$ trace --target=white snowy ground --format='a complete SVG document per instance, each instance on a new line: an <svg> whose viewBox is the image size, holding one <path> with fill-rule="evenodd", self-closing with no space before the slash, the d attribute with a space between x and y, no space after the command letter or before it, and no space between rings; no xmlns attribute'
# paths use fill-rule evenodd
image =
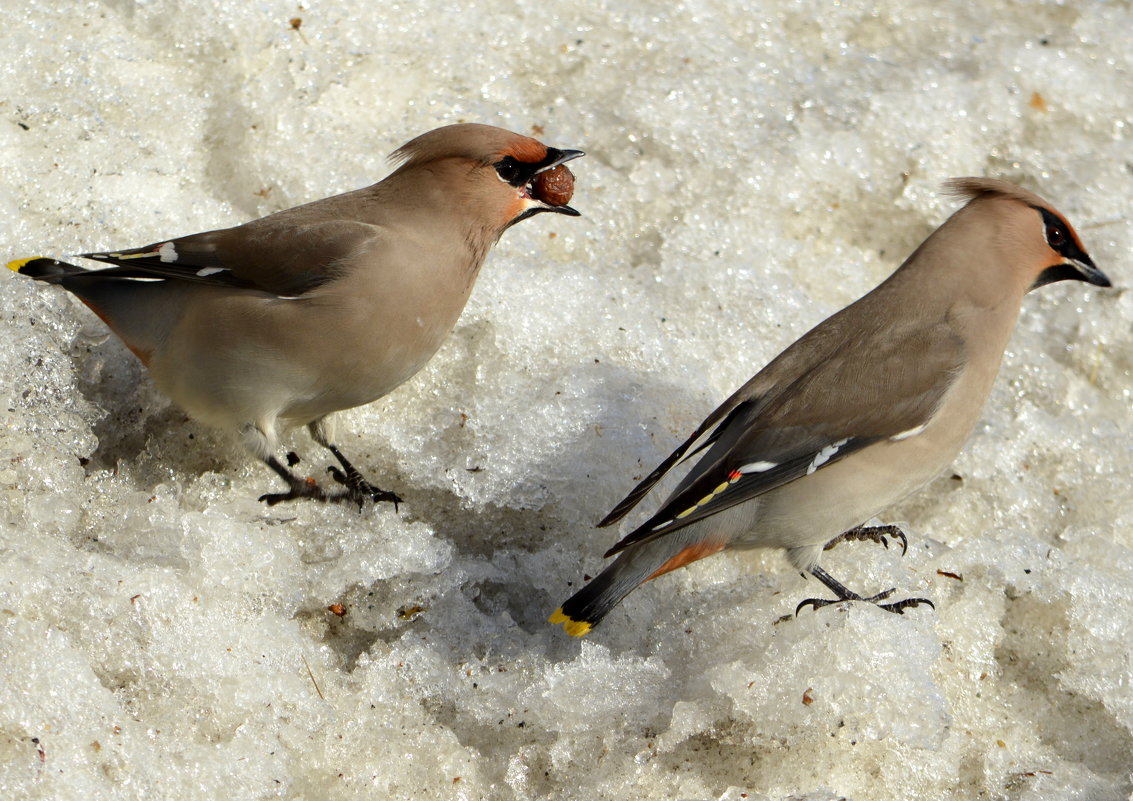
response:
<svg viewBox="0 0 1133 801"><path fill-rule="evenodd" d="M68 294L10 275L0 280L0 797L7 799L919 799L1127 799L1133 789L1133 507L1133 294L1133 142L1133 10L1124 2L876 3L580 2L390 3L103 2L7 4L0 36L0 231L5 259L136 245L239 221L381 179L389 151L420 132L459 120L494 123L590 154L575 166L579 219L543 215L506 232L451 339L422 374L384 400L344 415L342 445L369 475L407 498L401 512L301 505L267 509L254 498L279 484L225 435L194 424L155 391L132 356ZM779 554L719 555L640 588L583 642L544 622L619 535L593 524L733 389L806 329L878 283L956 206L939 189L950 175L1005 176L1044 194L1070 217L1116 290L1061 283L1029 297L982 426L949 474L886 517L909 532L908 556L859 543L830 553L826 566L854 587L930 596L937 605L896 617L860 603L784 618L819 587L790 571ZM306 469L321 475L326 460L299 434Z"/></svg>

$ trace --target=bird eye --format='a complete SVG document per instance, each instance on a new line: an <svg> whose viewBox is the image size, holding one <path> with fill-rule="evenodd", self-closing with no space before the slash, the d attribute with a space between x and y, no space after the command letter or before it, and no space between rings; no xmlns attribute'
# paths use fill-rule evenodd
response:
<svg viewBox="0 0 1133 801"><path fill-rule="evenodd" d="M1048 244L1051 248L1057 250L1065 244L1067 240L1067 236L1064 230L1059 226L1052 224L1048 224L1045 229L1045 237Z"/></svg>
<svg viewBox="0 0 1133 801"><path fill-rule="evenodd" d="M520 175L520 168L518 162L509 155L494 165L498 175L501 180L512 185Z"/></svg>

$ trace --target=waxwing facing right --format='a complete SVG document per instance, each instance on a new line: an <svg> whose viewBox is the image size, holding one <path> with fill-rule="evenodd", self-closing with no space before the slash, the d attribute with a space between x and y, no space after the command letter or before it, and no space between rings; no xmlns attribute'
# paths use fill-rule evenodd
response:
<svg viewBox="0 0 1133 801"><path fill-rule="evenodd" d="M235 227L159 241L137 249L82 255L114 266L90 270L46 258L19 259L7 265L16 272L69 290L101 317L147 367L157 386L195 419L240 433L248 448L287 483L289 491L260 497L270 503L302 497L335 501L401 500L367 482L334 444L330 414L377 400L422 369L451 331L463 309L489 249L509 226L543 211L578 216L569 205L574 181L564 163L583 153L549 147L531 138L486 125L458 124L430 131L401 146L392 157L401 166L376 185L285 210ZM315 441L329 450L342 466L328 469L344 489L329 492L298 475L276 457L278 425L306 425Z"/></svg>
<svg viewBox="0 0 1133 801"><path fill-rule="evenodd" d="M783 548L796 569L816 576L840 600L884 601L893 590L864 599L832 578L817 564L824 548L843 538L881 538L886 534L904 536L890 527L861 528L862 524L930 481L951 463L977 423L1027 291L1061 280L1078 280L1106 288L1112 284L1090 259L1071 225L1050 204L1032 193L998 179L962 178L949 182L948 189L969 201L927 239L884 283L802 336L708 416L698 429L599 523L606 527L622 519L670 469L686 458L704 452L657 511L605 554L617 559L550 616L573 636L583 636L639 584L724 549ZM928 601L914 598L881 605L894 613ZM811 598L799 605L821 606L833 601Z"/></svg>

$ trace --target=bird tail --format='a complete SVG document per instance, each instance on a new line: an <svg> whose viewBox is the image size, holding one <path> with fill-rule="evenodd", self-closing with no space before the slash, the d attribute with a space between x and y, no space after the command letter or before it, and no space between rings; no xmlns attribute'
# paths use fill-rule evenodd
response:
<svg viewBox="0 0 1133 801"><path fill-rule="evenodd" d="M567 634L576 637L584 636L637 586L647 579L650 571L634 570L626 565L634 560L627 558L630 554L624 552L615 562L558 608L549 618L550 623L563 625Z"/></svg>
<svg viewBox="0 0 1133 801"><path fill-rule="evenodd" d="M695 524L657 539L632 545L618 555L615 561L593 580L569 599L549 617L549 622L563 625L568 635L579 637L584 636L634 589L640 584L724 549L725 541L702 525Z"/></svg>
<svg viewBox="0 0 1133 801"><path fill-rule="evenodd" d="M155 297L187 291L179 282L153 281L132 281L130 272L118 267L96 270L90 270L50 258L34 257L11 261L6 265L9 269L38 281L58 285L72 293L105 322L147 366L153 350L169 333L179 317L166 311L180 307L175 303L152 303Z"/></svg>
<svg viewBox="0 0 1133 801"><path fill-rule="evenodd" d="M58 284L69 275L86 272L81 268L61 261L43 257L31 257L8 262L6 266L11 270L19 274L38 280Z"/></svg>

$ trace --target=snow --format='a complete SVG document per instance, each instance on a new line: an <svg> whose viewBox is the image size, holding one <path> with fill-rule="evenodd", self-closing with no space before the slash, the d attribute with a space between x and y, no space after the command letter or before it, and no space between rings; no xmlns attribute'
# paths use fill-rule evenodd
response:
<svg viewBox="0 0 1133 801"><path fill-rule="evenodd" d="M544 214L510 229L494 250L455 333L420 375L379 402L341 415L340 444L369 478L406 498L402 509L259 505L257 495L283 487L229 435L194 423L156 391L131 353L67 293L8 274L0 297L0 630L0 796L15 799L828 799L1127 799L1133 791L1133 502L1133 297L1125 289L1131 250L1133 10L1117 2L983 4L790 2L449 3L101 2L20 5L5 15L0 110L0 227L8 259L127 248L229 224L378 181L389 169L384 157L419 132L458 121L494 123L588 155L572 164L578 219ZM1004 177L1039 192L1069 217L1115 290L1062 282L1030 295L981 426L950 472L885 516L908 533L909 553L852 543L826 554L823 565L855 589L931 597L936 604L895 616L863 603L790 614L816 590L775 553L719 554L639 588L583 641L545 623L619 535L593 525L722 399L809 327L879 283L955 206L940 185L959 174ZM289 440L313 475L325 469L319 450L300 431Z"/></svg>

